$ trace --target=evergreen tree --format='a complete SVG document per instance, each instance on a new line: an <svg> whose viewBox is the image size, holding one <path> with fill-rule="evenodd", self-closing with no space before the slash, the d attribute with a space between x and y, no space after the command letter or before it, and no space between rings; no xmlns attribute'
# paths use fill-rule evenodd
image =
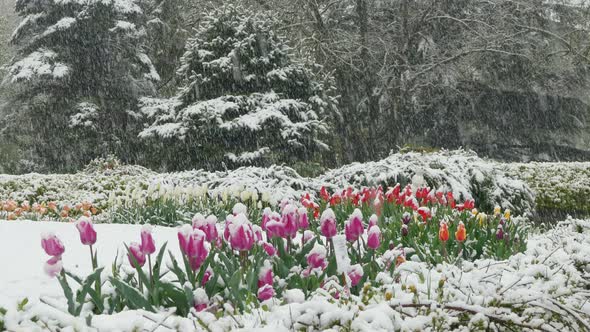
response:
<svg viewBox="0 0 590 332"><path fill-rule="evenodd" d="M285 40L273 31L274 20L267 14L255 13L243 8L232 6L226 6L213 11L203 19L194 36L189 39L177 73L181 86L177 95L170 99L143 98L142 109L150 125L139 135L144 138L155 138L171 154L161 160L169 163L172 168L203 166L211 168L224 163L230 167L246 164L262 165L272 163L311 159L318 151L327 147L319 138L327 129L322 119L332 108L328 98L323 95L321 85L314 80L311 72L291 59L290 50Z"/></svg>
<svg viewBox="0 0 590 332"><path fill-rule="evenodd" d="M149 58L142 49L145 36L145 16L141 8L132 0L73 0L51 1L17 0L15 12L24 19L12 34L12 42L18 45L18 55L9 67L8 83L18 86L18 92L8 107L10 112L16 114L15 121L31 122L32 147L48 167L57 170L71 170L99 155L113 153L127 161L134 159L133 140L138 130L135 120L137 99L153 92L153 84L159 77Z"/></svg>

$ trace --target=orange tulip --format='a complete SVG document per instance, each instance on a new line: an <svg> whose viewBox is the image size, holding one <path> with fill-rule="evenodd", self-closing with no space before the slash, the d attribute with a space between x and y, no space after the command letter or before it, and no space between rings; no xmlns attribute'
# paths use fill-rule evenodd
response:
<svg viewBox="0 0 590 332"><path fill-rule="evenodd" d="M447 224L445 222L441 222L440 224L439 233L439 239L444 242L448 241L449 237L449 233Z"/></svg>
<svg viewBox="0 0 590 332"><path fill-rule="evenodd" d="M455 235L457 241L462 242L466 240L466 231L465 226L462 221L459 224L456 232Z"/></svg>

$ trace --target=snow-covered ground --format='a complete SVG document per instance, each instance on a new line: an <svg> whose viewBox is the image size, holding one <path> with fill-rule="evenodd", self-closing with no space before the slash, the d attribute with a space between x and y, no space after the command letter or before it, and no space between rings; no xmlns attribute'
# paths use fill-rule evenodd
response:
<svg viewBox="0 0 590 332"><path fill-rule="evenodd" d="M73 223L24 221L12 222L0 221L0 261L2 265L2 271L0 275L0 306L10 306L26 297L32 300L41 296L58 297L63 295L61 288L56 280L47 276L43 269L43 264L49 258L40 246L41 236L45 233L52 232L59 236L66 248L63 258L64 265L68 271L81 275L88 275L91 271L90 254L88 248L80 243L79 234ZM98 251L98 257L99 263L109 266L118 253L120 257L125 251L124 244L139 240L141 225L95 224L98 237L95 247ZM177 233L175 229L166 227L154 226L154 235L159 244L168 241L172 244L168 248L180 256L180 252L177 245Z"/></svg>
<svg viewBox="0 0 590 332"><path fill-rule="evenodd" d="M285 331L298 330L307 326L319 329L344 327L360 331L394 330L413 331L434 329L433 322L437 320L443 330L471 330L488 327L496 331L507 323L516 330L569 331L577 328L581 331L590 330L590 220L577 220L569 219L548 232L531 236L526 253L514 255L506 261L478 260L457 265L441 265L429 268L425 263L407 262L400 265L393 277L386 272L378 277L378 283L370 288L371 296L354 297L338 301L321 289L303 303L300 295L295 291L285 298L285 302L274 299L267 302L268 310L259 309L240 315L226 315L218 319L210 312L196 313L189 318L170 316L166 310L155 314L142 311L127 311L119 314L93 316L89 328L84 317L76 318L57 308L65 306L57 281L44 275L42 266L47 257L40 246L41 233L53 232L59 235L66 247L63 257L64 266L71 271L84 274L90 271L88 248L79 243L78 233L73 224L65 223L18 221L14 222L0 221L0 259L2 266L0 277L0 305L8 310L4 318L8 331L56 330L60 327L68 327L61 331L131 331L135 329L148 331L195 330L227 331L236 329ZM121 255L123 242L138 241L140 226L128 225L98 224L96 228L98 235L97 246L100 264L110 265L117 252ZM169 248L179 256L175 228L156 227L154 231L157 243L170 242ZM17 304L25 297L30 300L20 311ZM460 313L470 313L470 320L460 322Z"/></svg>

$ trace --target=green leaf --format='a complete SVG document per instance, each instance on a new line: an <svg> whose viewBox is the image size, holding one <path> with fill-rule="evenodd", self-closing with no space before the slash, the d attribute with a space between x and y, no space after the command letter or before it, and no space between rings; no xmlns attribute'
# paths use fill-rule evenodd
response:
<svg viewBox="0 0 590 332"><path fill-rule="evenodd" d="M154 280L159 280L160 278L160 272L163 259L163 258L167 244L167 242L162 245L162 246L157 256L156 261L153 267L153 274Z"/></svg>
<svg viewBox="0 0 590 332"><path fill-rule="evenodd" d="M188 315L190 308L189 306L192 299L192 293L190 293L191 300L187 297L187 293L181 289L169 283L164 282L159 284L162 289L162 295L165 300L169 300L173 303L177 310L177 314L184 316Z"/></svg>
<svg viewBox="0 0 590 332"><path fill-rule="evenodd" d="M154 312L154 309L147 299L143 297L143 296L139 291L128 284L124 282L114 278L110 278L111 283L117 290L125 301L127 305L130 309L143 309Z"/></svg>
<svg viewBox="0 0 590 332"><path fill-rule="evenodd" d="M56 276L63 290L65 296L67 300L68 308L68 312L74 316L76 312L76 308L73 294L72 290L67 281L64 273L63 272L60 276Z"/></svg>
<svg viewBox="0 0 590 332"><path fill-rule="evenodd" d="M172 264L172 269L173 273L177 276L179 284L185 284L186 280L187 280L185 272L180 268L177 261L171 251L168 251Z"/></svg>
<svg viewBox="0 0 590 332"><path fill-rule="evenodd" d="M28 298L25 297L22 301L18 303L17 308L18 311L24 311L24 308L28 302Z"/></svg>

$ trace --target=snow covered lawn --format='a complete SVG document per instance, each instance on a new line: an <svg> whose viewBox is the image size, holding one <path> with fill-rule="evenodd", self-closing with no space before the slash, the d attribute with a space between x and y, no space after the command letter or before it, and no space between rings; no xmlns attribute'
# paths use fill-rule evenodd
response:
<svg viewBox="0 0 590 332"><path fill-rule="evenodd" d="M365 287L361 296L348 296L343 288L339 301L320 288L302 303L302 293L296 290L288 291L282 300L274 299L264 302L265 306L239 315L227 306L219 318L209 312L194 312L187 318L170 315L169 311L150 313L141 310L127 311L113 315L94 315L88 325L84 314L76 319L62 310L65 301L57 282L44 274L42 267L47 258L39 244L41 234L49 231L57 233L67 245L63 258L64 266L72 271L87 274L90 270L87 248L79 243L79 235L73 224L63 223L19 221L15 222L0 222L0 255L3 269L0 275L0 305L8 311L4 316L5 327L11 331L57 330L66 327L61 331L125 331L140 330L151 331L196 330L227 331L241 328L248 330L290 331L294 329L350 329L356 331L398 330L405 331L433 330L458 331L485 329L495 330L590 331L590 220L578 220L568 219L551 231L531 236L526 253L514 255L504 262L485 259L453 265L447 263L430 268L427 264L409 261L400 265L393 276L382 272L375 284ZM141 226L128 225L98 224L96 228L99 235L97 245L100 264L110 264L123 243L137 238ZM175 229L157 226L154 233L159 244L168 240L172 251L179 255ZM17 304L26 296L30 301L19 309Z"/></svg>

